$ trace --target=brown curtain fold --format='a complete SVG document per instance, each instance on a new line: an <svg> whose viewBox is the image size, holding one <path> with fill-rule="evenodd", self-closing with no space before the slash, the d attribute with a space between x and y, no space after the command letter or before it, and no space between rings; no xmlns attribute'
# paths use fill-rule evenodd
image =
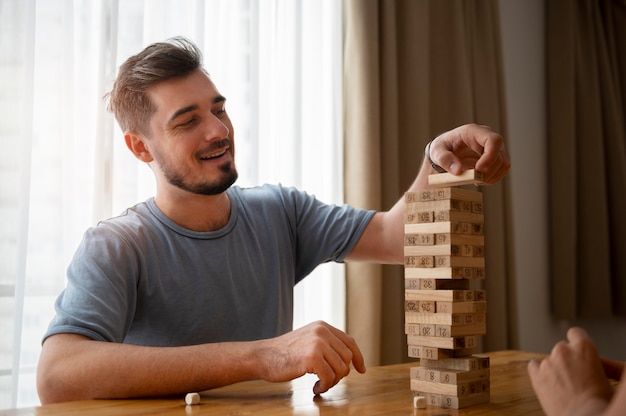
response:
<svg viewBox="0 0 626 416"><path fill-rule="evenodd" d="M551 299L553 312L556 317L572 320L586 318L605 318L626 315L626 242L623 237L626 233L626 109L626 3L622 0L554 0L546 3L547 35L547 69L549 124L550 197Z"/></svg>
<svg viewBox="0 0 626 416"><path fill-rule="evenodd" d="M345 0L344 89L345 133L345 199L352 205L380 210L390 208L410 185L421 163L426 142L444 131L469 122L485 123L506 136L497 1L379 0ZM347 329L358 341L369 365L407 361L403 306L404 295L403 267L347 264ZM484 284L488 292L488 332L484 344L484 350L507 349L514 344L515 326L512 265L508 241L511 234L509 221L506 179L502 184L485 188L487 277Z"/></svg>

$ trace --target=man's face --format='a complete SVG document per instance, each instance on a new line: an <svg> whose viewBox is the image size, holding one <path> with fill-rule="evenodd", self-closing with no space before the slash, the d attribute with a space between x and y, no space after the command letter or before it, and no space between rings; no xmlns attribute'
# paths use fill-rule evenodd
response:
<svg viewBox="0 0 626 416"><path fill-rule="evenodd" d="M150 120L151 137L146 143L153 158L153 169L158 169L163 178L170 184L182 190L197 194L212 195L222 193L236 181L237 175L234 159L234 142L233 127L225 109L225 98L221 96L208 76L199 69L182 78L177 78L165 81L150 88L148 94L157 109Z"/></svg>

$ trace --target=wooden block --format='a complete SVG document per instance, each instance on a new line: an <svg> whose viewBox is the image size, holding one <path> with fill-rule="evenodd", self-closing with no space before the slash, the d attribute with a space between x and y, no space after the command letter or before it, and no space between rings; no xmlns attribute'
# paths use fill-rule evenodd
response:
<svg viewBox="0 0 626 416"><path fill-rule="evenodd" d="M462 256L440 255L436 255L434 258L434 267L455 268L485 268L485 260L484 256Z"/></svg>
<svg viewBox="0 0 626 416"><path fill-rule="evenodd" d="M407 337L407 345L412 346L419 346L455 350L469 348L475 348L477 345L477 339L475 335L471 335L459 337L442 337L434 336L412 335L408 334Z"/></svg>
<svg viewBox="0 0 626 416"><path fill-rule="evenodd" d="M435 313L436 311L436 301L428 300L423 300L419 301L419 312L428 313Z"/></svg>
<svg viewBox="0 0 626 416"><path fill-rule="evenodd" d="M462 250L460 246L456 245L452 245L448 244L448 245L419 246L404 246L404 256L425 256L448 255L458 255Z"/></svg>
<svg viewBox="0 0 626 416"><path fill-rule="evenodd" d="M482 280L486 278L486 274L484 266L483 268L472 268L472 270L471 279L478 280ZM467 278L470 278L468 273Z"/></svg>
<svg viewBox="0 0 626 416"><path fill-rule="evenodd" d="M443 408L452 409L463 409L469 407L491 402L490 401L490 392L486 390L486 392L468 395L469 396L460 397L432 394L426 394L426 402L431 405Z"/></svg>
<svg viewBox="0 0 626 416"><path fill-rule="evenodd" d="M405 204L417 202L422 201L429 201L435 199L435 195L436 189L425 189L420 191L408 192L405 193L404 198Z"/></svg>
<svg viewBox="0 0 626 416"><path fill-rule="evenodd" d="M442 399L447 396L445 396L440 394L432 394L426 393L414 392L414 394L420 395L424 395L427 399L427 405L429 405L437 407L442 407ZM451 397L453 396L449 396L447 397Z"/></svg>
<svg viewBox="0 0 626 416"><path fill-rule="evenodd" d="M435 264L435 260L434 256L430 255L420 255L418 256L405 256L405 267L410 268L433 268Z"/></svg>
<svg viewBox="0 0 626 416"><path fill-rule="evenodd" d="M432 347L416 346L408 345L408 356L412 358L418 358L421 360L425 359L434 360L448 359L469 356L473 355L473 349L471 348L453 350L451 349L441 349Z"/></svg>
<svg viewBox="0 0 626 416"><path fill-rule="evenodd" d="M405 233L404 238L404 246L429 246L435 244L435 233L414 233L416 234Z"/></svg>
<svg viewBox="0 0 626 416"><path fill-rule="evenodd" d="M407 224L413 224L430 223L434 222L434 211L421 210L416 212L405 212L404 223Z"/></svg>
<svg viewBox="0 0 626 416"><path fill-rule="evenodd" d="M428 367L420 366L410 370L410 378L426 381L448 384L466 384L472 382L489 380L490 376L490 368L482 368L474 370L468 370L442 369L434 367Z"/></svg>
<svg viewBox="0 0 626 416"><path fill-rule="evenodd" d="M481 322L468 325L435 325L435 336L444 337L453 337L469 335L486 335L486 322ZM407 325L420 325L418 324L404 324Z"/></svg>
<svg viewBox="0 0 626 416"><path fill-rule="evenodd" d="M445 244L466 245L473 245L484 246L485 242L485 238L484 235L468 234L439 233L438 233L434 233L434 244L437 245Z"/></svg>
<svg viewBox="0 0 626 416"><path fill-rule="evenodd" d="M414 368L416 369L409 374L411 375L410 379L414 379L419 380L433 382L440 382L440 376L441 370L437 369L429 369L421 366Z"/></svg>
<svg viewBox="0 0 626 416"><path fill-rule="evenodd" d="M460 175L454 175L447 172L446 173L434 174L429 175L428 181L429 185L437 187L458 186L472 184L480 185L483 181L483 174L473 169L463 171Z"/></svg>
<svg viewBox="0 0 626 416"><path fill-rule="evenodd" d="M424 367L455 370L469 371L490 368L489 356L473 355L467 357L453 358L439 359L437 360L424 357L420 360L420 366Z"/></svg>
<svg viewBox="0 0 626 416"><path fill-rule="evenodd" d="M486 290L482 289L478 290L474 290L474 300L477 301L486 301Z"/></svg>
<svg viewBox="0 0 626 416"><path fill-rule="evenodd" d="M475 292L474 290L450 290L406 289L405 292L405 300L420 300L443 301L460 301L458 302L474 300Z"/></svg>
<svg viewBox="0 0 626 416"><path fill-rule="evenodd" d="M490 380L490 368L485 368L487 369L482 369L466 371L460 370L451 370L447 369L443 370L439 370L439 382L449 384L460 384L467 383L472 381L485 380Z"/></svg>
<svg viewBox="0 0 626 416"><path fill-rule="evenodd" d="M436 312L436 301L423 301L409 300L405 300L405 311L410 312L415 312L432 313Z"/></svg>
<svg viewBox="0 0 626 416"><path fill-rule="evenodd" d="M486 321L486 313L426 313L409 311L411 312L405 312L405 323L433 324L446 325L466 325L484 322Z"/></svg>
<svg viewBox="0 0 626 416"><path fill-rule="evenodd" d="M451 325L429 324L409 323L405 323L405 334L410 335L416 335L442 337L459 337L473 335L486 335L486 322L479 323L468 325Z"/></svg>
<svg viewBox="0 0 626 416"><path fill-rule="evenodd" d="M473 279L478 275L484 276L484 268L482 272L476 270L472 270L469 272L465 268L457 267L453 268L445 267L419 268L414 265L417 260L411 256L407 256L405 259L405 278L420 279L439 279L462 280Z"/></svg>
<svg viewBox="0 0 626 416"><path fill-rule="evenodd" d="M469 279L446 279L426 278L422 279L412 278L405 278L405 289L432 290L469 290Z"/></svg>
<svg viewBox="0 0 626 416"><path fill-rule="evenodd" d="M438 313L469 313L486 312L487 308L487 302L485 301L456 302L443 301L437 301L435 307L435 311Z"/></svg>
<svg viewBox="0 0 626 416"><path fill-rule="evenodd" d="M431 336L435 334L436 330L436 324L405 324L405 331L407 334L418 335Z"/></svg>
<svg viewBox="0 0 626 416"><path fill-rule="evenodd" d="M438 244L431 246L404 246L404 256L460 256L473 257L484 256L484 246L467 244Z"/></svg>
<svg viewBox="0 0 626 416"><path fill-rule="evenodd" d="M415 300L451 302L459 302L482 301L486 301L486 292L484 289L468 290L441 290L419 289L405 289L405 300Z"/></svg>
<svg viewBox="0 0 626 416"><path fill-rule="evenodd" d="M405 300L404 305L404 311L414 311L419 312L419 301L411 300Z"/></svg>
<svg viewBox="0 0 626 416"><path fill-rule="evenodd" d="M463 397L479 393L484 393L489 391L489 380L483 380L457 384L450 384L434 382L416 379L410 379L410 389L415 392L419 392L420 394L427 393L439 394L444 395L458 397Z"/></svg>
<svg viewBox="0 0 626 416"><path fill-rule="evenodd" d="M476 222L466 221L440 221L432 223L410 223L404 225L404 231L406 234L419 233L429 233L433 234L438 233L476 234L481 234L484 226L484 218L481 218L481 220Z"/></svg>
<svg viewBox="0 0 626 416"><path fill-rule="evenodd" d="M470 223L469 225L470 227L470 231L468 231L472 234L483 234L484 224L482 223ZM463 226L464 228L466 223L463 223Z"/></svg>
<svg viewBox="0 0 626 416"><path fill-rule="evenodd" d="M433 212L434 211L459 211L472 212L472 203L477 201L466 201L459 199L443 199L437 200L409 203L405 203L405 213L415 213L425 211Z"/></svg>
<svg viewBox="0 0 626 416"><path fill-rule="evenodd" d="M480 223L484 223L484 215L478 213L463 211L439 210L433 212L434 219L433 217L434 222L457 222Z"/></svg>
<svg viewBox="0 0 626 416"><path fill-rule="evenodd" d="M455 187L443 187L432 190L427 191L434 193L434 200L452 199L456 199L466 201L479 202L483 202L483 194L481 191L466 189Z"/></svg>

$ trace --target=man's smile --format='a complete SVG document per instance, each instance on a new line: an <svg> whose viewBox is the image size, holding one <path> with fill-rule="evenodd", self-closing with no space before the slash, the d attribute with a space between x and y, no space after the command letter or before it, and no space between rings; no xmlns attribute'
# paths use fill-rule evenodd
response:
<svg viewBox="0 0 626 416"><path fill-rule="evenodd" d="M226 138L221 140L214 142L207 148L203 150L198 152L199 159L205 161L219 158L223 156L228 153L231 148L231 143L230 139Z"/></svg>
<svg viewBox="0 0 626 416"><path fill-rule="evenodd" d="M230 146L227 146L227 147L216 153L211 154L200 158L202 160L208 160L221 157L222 156L229 150Z"/></svg>

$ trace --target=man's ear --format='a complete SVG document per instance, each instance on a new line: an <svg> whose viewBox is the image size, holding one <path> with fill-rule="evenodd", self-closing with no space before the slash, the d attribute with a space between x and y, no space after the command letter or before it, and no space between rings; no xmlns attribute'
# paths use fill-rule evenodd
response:
<svg viewBox="0 0 626 416"><path fill-rule="evenodd" d="M127 146L137 159L146 163L152 162L153 158L148 148L145 137L138 133L133 131L125 132L124 138Z"/></svg>

